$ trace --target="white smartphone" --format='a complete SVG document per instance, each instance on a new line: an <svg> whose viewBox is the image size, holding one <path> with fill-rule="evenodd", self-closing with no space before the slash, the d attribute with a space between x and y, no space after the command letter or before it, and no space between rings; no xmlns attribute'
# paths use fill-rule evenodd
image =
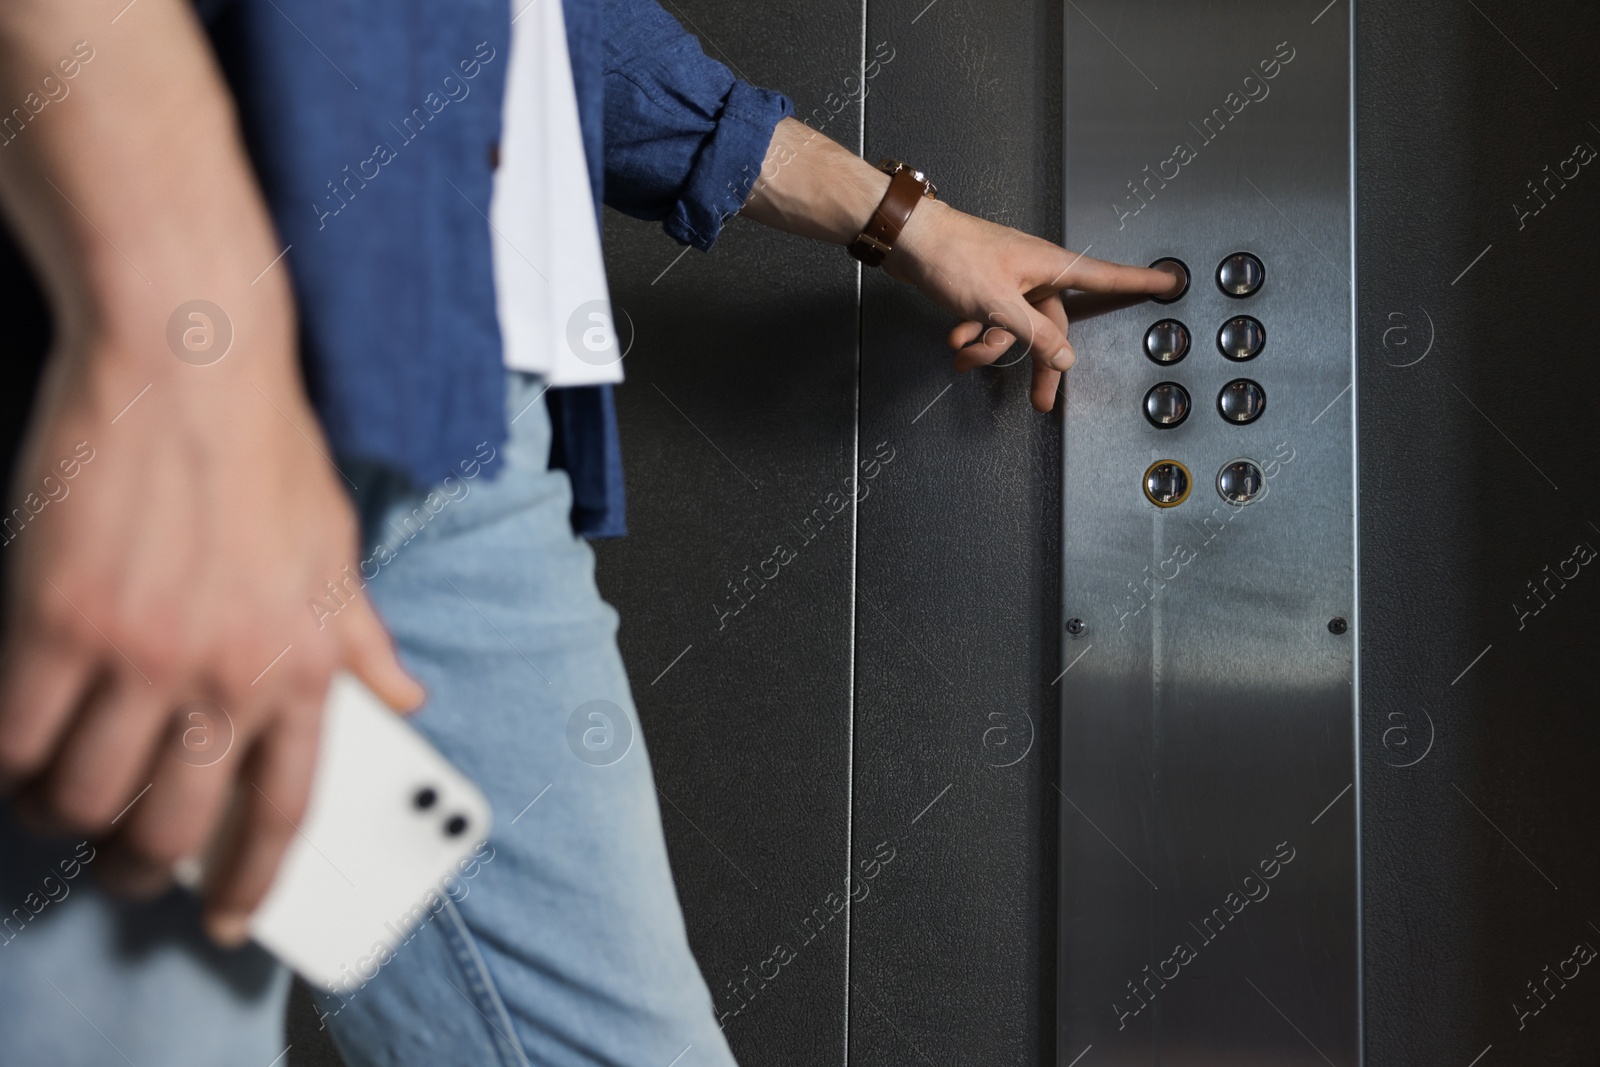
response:
<svg viewBox="0 0 1600 1067"><path fill-rule="evenodd" d="M442 901L448 879L463 872L491 829L491 808L480 790L434 749L430 743L351 675L341 673L333 679L327 696L319 755L306 813L266 897L249 922L251 936L309 982L331 992L346 994L362 986ZM201 863L186 863L177 872L179 881L193 888L204 882Z"/></svg>

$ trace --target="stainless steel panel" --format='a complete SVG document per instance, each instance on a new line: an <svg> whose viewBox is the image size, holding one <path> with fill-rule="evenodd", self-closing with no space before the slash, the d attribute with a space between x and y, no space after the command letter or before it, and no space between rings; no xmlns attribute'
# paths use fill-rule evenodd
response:
<svg viewBox="0 0 1600 1067"><path fill-rule="evenodd" d="M1075 321L1065 420L1063 605L1062 746L1062 890L1058 1064L1355 1065L1361 1062L1356 752L1350 96L1350 4L1066 0L1066 232L1069 248L1137 264L1174 256L1189 266L1191 287L1176 303L1144 303ZM1163 458L1184 463L1196 484L1182 504L1158 509L1143 493L1145 470ZM1219 391L1242 373L1265 390L1266 410L1248 425L1230 425L1217 410ZM1181 426L1155 427L1143 415L1144 395L1159 381L1179 382L1194 400ZM1242 365L1220 354L1217 331L1238 314L1257 318L1267 333L1261 353ZM1222 501L1217 472L1236 459L1254 460L1266 477L1266 491L1244 508ZM1192 349L1182 361L1160 366L1144 355L1147 328L1168 317L1188 325ZM1218 265L1238 251L1259 256L1266 279L1254 295L1236 299L1218 288Z"/></svg>

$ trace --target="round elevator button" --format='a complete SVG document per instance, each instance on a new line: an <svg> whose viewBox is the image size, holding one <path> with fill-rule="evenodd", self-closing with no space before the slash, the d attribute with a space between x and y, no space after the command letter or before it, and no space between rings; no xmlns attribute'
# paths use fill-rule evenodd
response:
<svg viewBox="0 0 1600 1067"><path fill-rule="evenodd" d="M1236 425L1244 425L1255 421L1264 411L1266 401L1264 391L1259 384L1249 379L1240 378L1227 383L1219 393L1217 402L1219 411L1225 420Z"/></svg>
<svg viewBox="0 0 1600 1067"><path fill-rule="evenodd" d="M1150 423L1161 428L1170 428L1181 424L1188 416L1190 409L1190 396L1184 387L1174 382L1162 382L1152 387L1145 395L1143 406L1145 416Z"/></svg>
<svg viewBox="0 0 1600 1067"><path fill-rule="evenodd" d="M1151 325L1147 331L1144 341L1145 352L1152 361L1161 364L1175 363L1183 359L1190 347L1190 335L1186 325L1174 319L1163 319Z"/></svg>
<svg viewBox="0 0 1600 1067"><path fill-rule="evenodd" d="M1249 316L1236 316L1227 320L1220 329L1217 336L1217 345L1222 355L1231 360L1241 362L1254 358L1262 350L1265 340L1265 329L1259 321Z"/></svg>
<svg viewBox="0 0 1600 1067"><path fill-rule="evenodd" d="M1173 460L1161 460L1151 465L1145 472L1143 486L1146 497L1155 505L1163 508L1172 507L1182 503L1189 494L1191 487L1191 475L1183 464Z"/></svg>
<svg viewBox="0 0 1600 1067"><path fill-rule="evenodd" d="M1259 466L1249 459L1239 459L1230 462L1222 467L1218 474L1216 483L1219 494L1227 503L1242 506L1250 503L1260 496L1265 486L1265 478Z"/></svg>
<svg viewBox="0 0 1600 1067"><path fill-rule="evenodd" d="M1259 290L1265 279L1265 269L1260 259L1251 253L1236 252L1223 259L1217 269L1217 283L1222 292L1229 296L1239 298L1247 297Z"/></svg>
<svg viewBox="0 0 1600 1067"><path fill-rule="evenodd" d="M1187 266L1180 260L1172 257L1163 257L1150 264L1151 268L1169 273L1181 280L1181 285L1174 293L1165 297L1151 297L1155 302L1163 304L1170 304L1182 298L1189 288L1190 276Z"/></svg>

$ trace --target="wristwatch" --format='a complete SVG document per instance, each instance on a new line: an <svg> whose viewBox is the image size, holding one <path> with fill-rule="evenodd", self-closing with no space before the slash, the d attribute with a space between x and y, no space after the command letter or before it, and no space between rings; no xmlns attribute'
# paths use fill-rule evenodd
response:
<svg viewBox="0 0 1600 1067"><path fill-rule="evenodd" d="M923 198L937 199L937 190L925 174L898 160L886 159L878 164L878 168L891 176L890 186L866 227L849 247L850 254L867 266L878 267L892 249L916 207Z"/></svg>

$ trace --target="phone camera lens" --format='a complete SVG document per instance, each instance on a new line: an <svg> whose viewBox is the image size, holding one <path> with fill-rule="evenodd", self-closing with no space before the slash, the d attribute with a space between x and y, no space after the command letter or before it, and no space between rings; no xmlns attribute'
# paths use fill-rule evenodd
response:
<svg viewBox="0 0 1600 1067"><path fill-rule="evenodd" d="M450 817L446 822L444 827L447 834L452 837L460 836L468 827L468 820L463 816L458 814Z"/></svg>
<svg viewBox="0 0 1600 1067"><path fill-rule="evenodd" d="M438 795L435 789L431 787L423 787L414 794L413 801L415 807L420 810L430 809L437 801Z"/></svg>

